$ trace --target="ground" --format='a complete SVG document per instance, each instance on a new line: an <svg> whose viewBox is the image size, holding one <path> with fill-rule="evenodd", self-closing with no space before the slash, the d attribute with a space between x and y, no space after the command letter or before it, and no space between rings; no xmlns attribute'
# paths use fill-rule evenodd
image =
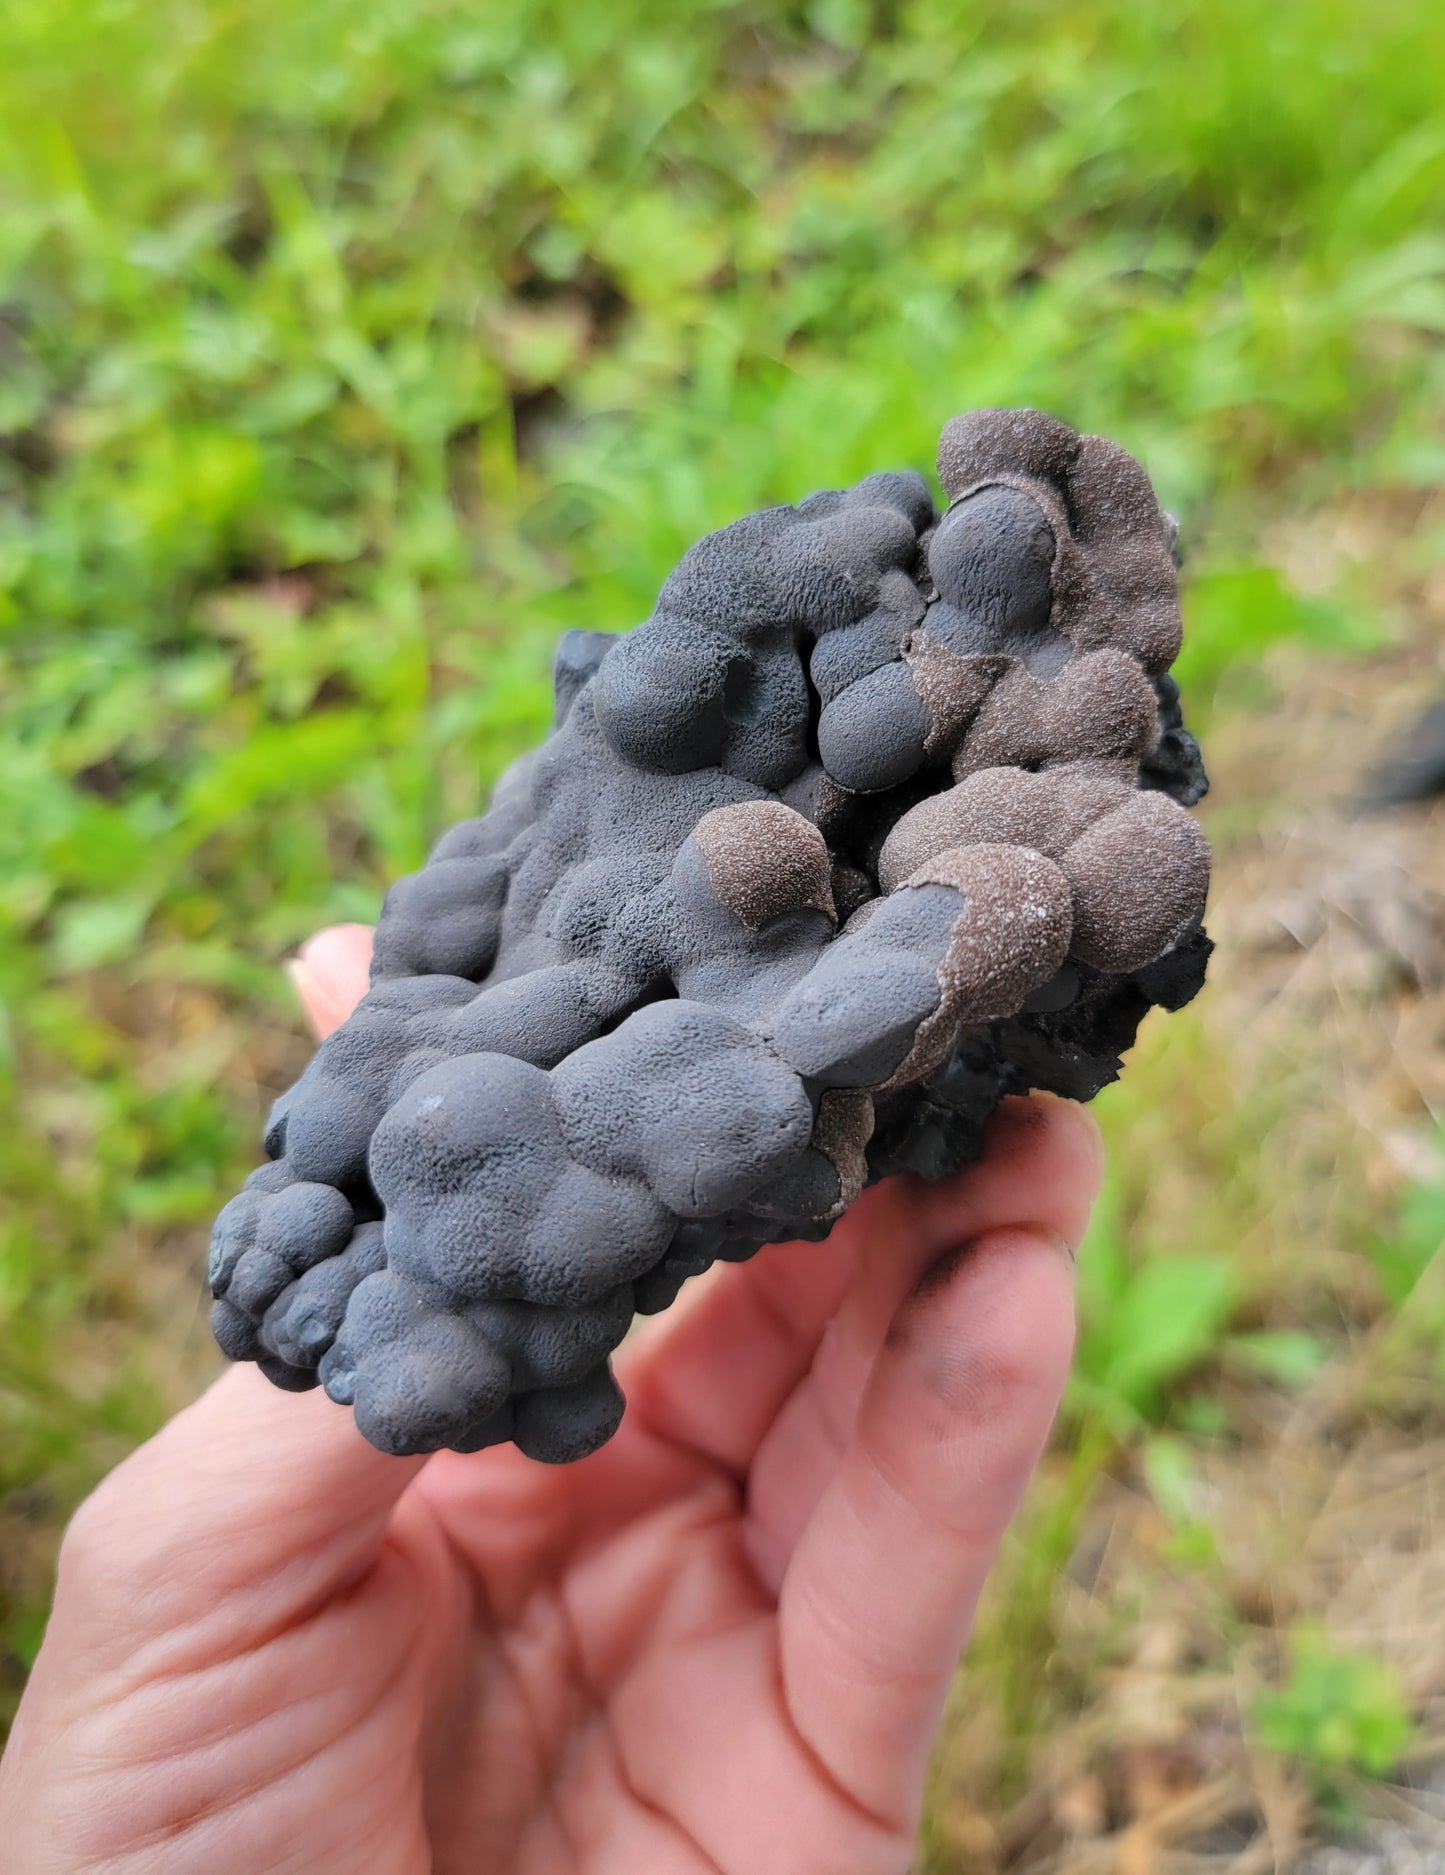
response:
<svg viewBox="0 0 1445 1875"><path fill-rule="evenodd" d="M546 724L550 646L564 627L633 624L687 541L738 513L886 466L926 466L941 422L970 405L1036 403L1139 454L1184 525L1187 643L1180 674L1217 783L1204 814L1218 852L1212 984L1182 1017L1151 1020L1124 1082L1100 1103L1115 1172L1080 1268L1086 1325L1070 1408L992 1594L937 1757L924 1856L929 1870L1270 1868L1373 1824L1402 1869L1445 1831L1428 1788L1445 1736L1445 1616L1432 1493L1443 1440L1445 1023L1442 809L1361 814L1360 781L1397 726L1444 688L1445 255L1437 217L1445 174L1445 14L1419 0L1139 5L1130 0L627 7L385 0L12 0L0 14L0 950L0 1704L12 1704L40 1633L56 1534L86 1484L214 1371L201 1283L209 1215L253 1157L261 1113L307 1054L281 963L318 923L373 916L382 891Z"/></svg>
<svg viewBox="0 0 1445 1875"><path fill-rule="evenodd" d="M1445 809L1428 806L1363 817L1354 803L1368 762L1438 677L1436 635L1422 609L1420 639L1378 659L1322 666L1294 653L1270 661L1271 690L1217 729L1216 764L1224 778L1207 818L1220 850L1211 921L1221 947L1191 1035L1157 1023L1122 1086L1100 1104L1115 1155L1114 1208L1083 1252L1082 1286L1097 1308L1075 1396L1075 1437L1059 1444L983 1623L991 1701L965 1676L937 1772L934 1865L1076 1870L1275 1869L1318 1842L1383 1843L1396 1857L1444 1846L1445 1586L1437 1518L1442 1443L1439 1242L1445 1219L1438 1140L1420 1113L1437 1110L1445 1078ZM1108 1310L1136 1325L1127 1285L1096 1293L1118 1238L1143 1280L1145 1247L1166 1241L1190 1270L1172 1303L1198 1311L1152 1402L1133 1382L1150 1364L1110 1335ZM1283 1718L1269 1717L1279 1682L1290 1689ZM1367 1775L1377 1731L1387 1743Z"/></svg>

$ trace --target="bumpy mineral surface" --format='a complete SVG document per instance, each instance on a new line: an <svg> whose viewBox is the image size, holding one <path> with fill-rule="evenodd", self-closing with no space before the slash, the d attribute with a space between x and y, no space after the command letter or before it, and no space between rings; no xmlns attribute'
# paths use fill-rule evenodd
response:
<svg viewBox="0 0 1445 1875"><path fill-rule="evenodd" d="M626 635L569 632L556 655L556 729L498 783L489 812L445 834L422 871L392 887L377 929L372 990L273 1110L263 1165L218 1218L209 1270L218 1342L286 1388L324 1387L383 1451L472 1450L509 1439L537 1459L566 1462L604 1443L624 1410L608 1361L634 1315L664 1309L688 1277L782 1239L823 1237L868 1182L903 1172L938 1178L980 1152L983 1125L1002 1096L1036 1087L1087 1100L1114 1077L1147 1009L1181 1007L1203 983L1209 848L1187 811L1207 785L1168 670L1180 643L1172 524L1129 454L1031 410L959 416L944 429L938 459L946 512L917 473L888 473L741 519L688 550L644 623Z"/></svg>

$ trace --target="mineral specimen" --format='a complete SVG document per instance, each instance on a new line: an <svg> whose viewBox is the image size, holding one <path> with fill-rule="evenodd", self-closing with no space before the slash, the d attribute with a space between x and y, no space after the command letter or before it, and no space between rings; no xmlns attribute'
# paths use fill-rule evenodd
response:
<svg viewBox="0 0 1445 1875"><path fill-rule="evenodd" d="M1209 848L1187 811L1207 785L1168 670L1180 643L1172 526L1132 457L1032 410L959 416L943 431L937 467L950 504L940 517L922 475L891 472L742 519L692 546L663 587L651 618L626 635L571 631L556 655L556 728L499 781L489 812L446 833L422 871L392 887L379 919L371 992L274 1108L261 1167L217 1220L209 1272L219 1344L288 1389L321 1384L383 1451L471 1450L508 1439L539 1460L570 1461L606 1441L624 1409L608 1360L635 1314L665 1309L688 1277L781 1239L823 1237L869 1181L906 1172L936 1179L980 1152L983 1125L1002 1096L1035 1087L1087 1100L1114 1077L1147 1009L1184 1005L1203 983Z"/></svg>

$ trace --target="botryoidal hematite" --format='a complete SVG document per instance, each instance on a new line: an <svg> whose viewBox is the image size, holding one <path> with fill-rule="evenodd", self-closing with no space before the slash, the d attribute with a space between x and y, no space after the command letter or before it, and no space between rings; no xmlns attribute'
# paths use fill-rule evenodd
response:
<svg viewBox="0 0 1445 1875"><path fill-rule="evenodd" d="M1179 1008L1199 991L1210 946L1202 928L1210 852L1188 809L1207 785L1168 670L1180 643L1173 526L1129 454L1030 410L959 416L942 433L937 467L950 504L940 517L921 474L890 473L743 518L691 547L663 587L651 618L626 635L569 632L556 655L556 728L498 782L489 812L446 833L421 871L392 887L379 919L371 992L273 1109L263 1165L218 1218L209 1269L219 1344L288 1389L322 1385L382 1451L471 1450L508 1439L539 1460L570 1461L606 1441L624 1409L608 1360L635 1314L665 1309L688 1277L782 1239L823 1237L867 1182L902 1172L938 1178L979 1153L985 1120L1004 1095L1039 1088L1086 1100L1114 1077L1149 1007Z"/></svg>

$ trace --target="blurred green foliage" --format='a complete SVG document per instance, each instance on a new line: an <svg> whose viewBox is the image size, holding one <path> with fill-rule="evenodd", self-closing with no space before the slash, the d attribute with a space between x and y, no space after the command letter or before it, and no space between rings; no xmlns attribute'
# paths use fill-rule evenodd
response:
<svg viewBox="0 0 1445 1875"><path fill-rule="evenodd" d="M1434 1175L1413 1179L1403 1193L1396 1228L1377 1237L1370 1246L1372 1259L1385 1301L1395 1311L1406 1307L1435 1268L1445 1241L1445 1133L1440 1133L1435 1142L1441 1165Z"/></svg>
<svg viewBox="0 0 1445 1875"><path fill-rule="evenodd" d="M1257 1697L1251 1714L1256 1739L1267 1748L1302 1760L1323 1778L1348 1770L1381 1777L1395 1766L1416 1735L1398 1675L1386 1662L1366 1654L1336 1651L1318 1629L1305 1624L1291 1634L1289 1668L1282 1685Z"/></svg>
<svg viewBox="0 0 1445 1875"><path fill-rule="evenodd" d="M635 622L683 545L741 511L890 464L926 464L940 422L969 405L1034 402L1135 449L1207 552L1194 569L1184 672L1203 711L1220 674L1286 636L1344 647L1372 629L1348 596L1297 593L1259 551L1265 518L1348 487L1423 485L1445 469L1443 13L1416 0L1187 0L848 0L564 6L541 0L6 0L0 19L0 1061L0 1507L48 1527L104 1459L154 1422L166 1388L136 1351L145 1291L113 1246L197 1257L197 1231L251 1154L256 1118L285 1049L256 1042L290 1022L276 961L321 921L373 915L382 889L547 721L549 647L560 628ZM1169 1384L1230 1330L1236 1277L1208 1246L1173 1267L1100 1257L1082 1382L1126 1418L1159 1420ZM38 1586L0 1571L0 1635L17 1658L34 1645ZM1125 1330L1169 1307L1170 1345Z"/></svg>

